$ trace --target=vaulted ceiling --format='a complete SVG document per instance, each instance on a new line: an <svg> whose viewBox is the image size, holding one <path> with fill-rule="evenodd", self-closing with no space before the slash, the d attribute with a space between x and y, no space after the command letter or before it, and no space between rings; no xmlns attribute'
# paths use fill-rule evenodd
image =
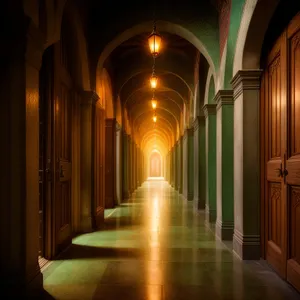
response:
<svg viewBox="0 0 300 300"><path fill-rule="evenodd" d="M91 65L95 72L99 64L99 56L102 60L102 67L108 70L111 78L114 96L120 98L123 109L127 111L128 117L134 136L144 148L152 149L156 144L165 148L160 150L165 152L172 147L181 134L184 115L190 104L194 91L194 73L196 57L201 49L195 47L196 43L190 41L199 40L203 48L204 56L217 65L219 57L218 22L218 8L209 1L183 1L139 2L130 1L115 3L111 1L92 1L90 3L89 30L89 51L92 58ZM154 124L152 118L154 113L150 103L153 93L148 82L152 73L153 59L149 51L147 40L152 30L153 12L157 20L165 22L163 26L159 26L159 21L157 28L163 39L161 52L155 63L155 72L159 79L159 84L155 94L158 103L156 111L158 121ZM181 33L186 29L186 37ZM117 38L123 34L123 38ZM188 39L189 35L194 37Z"/></svg>

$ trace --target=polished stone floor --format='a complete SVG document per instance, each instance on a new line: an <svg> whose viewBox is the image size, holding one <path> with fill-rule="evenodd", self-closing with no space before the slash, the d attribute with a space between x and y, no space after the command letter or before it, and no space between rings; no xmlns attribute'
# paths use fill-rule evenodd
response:
<svg viewBox="0 0 300 300"><path fill-rule="evenodd" d="M44 272L44 288L52 299L69 299L144 300L182 300L257 299L285 300L292 299L300 299L300 295L263 264L259 262L243 262L235 258L228 247L216 239L212 231L205 226L205 213L194 214L192 207L192 203L188 203L164 181L153 181L147 182L133 194L131 199L117 208L106 212L106 222L105 229L101 231L82 235L74 238L72 247L64 253L59 260L53 262Z"/></svg>

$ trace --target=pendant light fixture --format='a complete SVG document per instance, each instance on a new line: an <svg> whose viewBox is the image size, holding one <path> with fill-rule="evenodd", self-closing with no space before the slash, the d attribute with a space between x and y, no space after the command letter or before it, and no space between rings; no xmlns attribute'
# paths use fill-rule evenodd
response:
<svg viewBox="0 0 300 300"><path fill-rule="evenodd" d="M156 112L154 112L153 121L155 124L157 121L157 117Z"/></svg>
<svg viewBox="0 0 300 300"><path fill-rule="evenodd" d="M150 51L153 57L157 57L159 55L162 42L162 40L161 36L157 33L156 29L156 25L155 20L153 26L153 30L152 32L148 38L148 43Z"/></svg>
<svg viewBox="0 0 300 300"><path fill-rule="evenodd" d="M155 90L157 87L158 82L158 78L155 73L155 59L153 56L153 61L152 74L150 78L150 86L152 90Z"/></svg>
<svg viewBox="0 0 300 300"><path fill-rule="evenodd" d="M157 101L153 95L153 97L151 101L153 110L154 109L156 109L157 105Z"/></svg>

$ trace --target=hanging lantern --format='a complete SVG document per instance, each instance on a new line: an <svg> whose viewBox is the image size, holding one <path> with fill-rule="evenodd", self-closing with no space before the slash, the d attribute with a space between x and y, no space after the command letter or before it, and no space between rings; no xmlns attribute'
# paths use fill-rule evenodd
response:
<svg viewBox="0 0 300 300"><path fill-rule="evenodd" d="M159 53L161 46L162 39L160 35L156 32L156 29L154 25L154 28L152 32L148 38L148 42L150 51L153 56L153 57L157 57L159 54Z"/></svg>
<svg viewBox="0 0 300 300"><path fill-rule="evenodd" d="M157 101L153 96L151 103L152 101L152 108L155 109L156 109L157 105Z"/></svg>
<svg viewBox="0 0 300 300"><path fill-rule="evenodd" d="M155 124L157 120L156 112L153 117L153 120Z"/></svg>
<svg viewBox="0 0 300 300"><path fill-rule="evenodd" d="M158 77L153 73L150 79L150 85L152 89L156 89L157 88L158 78Z"/></svg>

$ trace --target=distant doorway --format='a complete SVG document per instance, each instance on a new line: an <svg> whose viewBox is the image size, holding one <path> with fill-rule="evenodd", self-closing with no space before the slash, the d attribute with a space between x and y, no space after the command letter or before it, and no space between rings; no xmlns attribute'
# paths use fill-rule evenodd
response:
<svg viewBox="0 0 300 300"><path fill-rule="evenodd" d="M151 154L150 159L150 177L161 177L162 175L162 169L161 171L162 166L161 157L159 153L155 152Z"/></svg>

